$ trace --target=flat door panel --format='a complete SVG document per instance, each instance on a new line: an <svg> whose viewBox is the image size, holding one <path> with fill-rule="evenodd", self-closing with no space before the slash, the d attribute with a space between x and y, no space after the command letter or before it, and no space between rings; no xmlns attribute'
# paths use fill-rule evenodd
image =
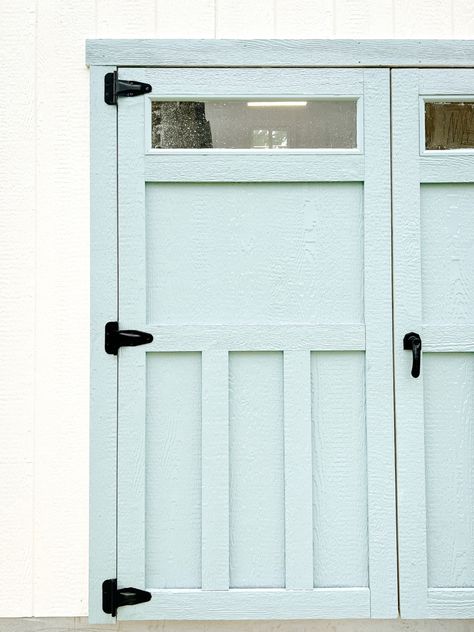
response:
<svg viewBox="0 0 474 632"><path fill-rule="evenodd" d="M118 585L144 588L153 594L150 602L118 609L118 619L204 619L396 617L396 580L393 445L390 255L389 72L384 70L140 69L120 69L121 78L150 82L154 89L149 96L121 100L118 107L119 159L119 326L149 331L155 338L149 345L119 349ZM323 135L308 104L325 102L317 111L331 122ZM226 104L238 102L237 115L227 116Z"/></svg>
<svg viewBox="0 0 474 632"><path fill-rule="evenodd" d="M473 356L474 312L473 294L474 244L474 140L472 136L472 102L474 98L474 71L467 70L393 70L393 132L395 351L396 383L401 613L405 618L444 617L474 617L474 552L473 527L474 461L473 440L474 360ZM417 332L421 335L423 350L420 378L414 379L410 374L411 352L403 350L403 336L409 332Z"/></svg>

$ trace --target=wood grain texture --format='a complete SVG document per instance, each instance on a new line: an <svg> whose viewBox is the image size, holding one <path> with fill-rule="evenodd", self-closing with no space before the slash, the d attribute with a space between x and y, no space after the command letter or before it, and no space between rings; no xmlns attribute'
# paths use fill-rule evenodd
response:
<svg viewBox="0 0 474 632"><path fill-rule="evenodd" d="M423 183L466 183L474 181L474 175L472 169L472 156L468 155L454 155L451 152L449 156L438 156L432 155L420 158L420 181Z"/></svg>
<svg viewBox="0 0 474 632"><path fill-rule="evenodd" d="M207 590L227 590L229 586L229 372L228 351L207 351L202 354L202 523L202 589Z"/></svg>
<svg viewBox="0 0 474 632"><path fill-rule="evenodd" d="M229 356L229 403L230 425L229 445L230 461L230 584L231 588L281 587L285 586L284 497L284 439L283 416L283 356L281 352L232 352Z"/></svg>
<svg viewBox="0 0 474 632"><path fill-rule="evenodd" d="M311 381L310 351L306 349L297 351L284 351L284 392L283 396L284 406L284 439L285 451L284 456L285 478L285 588L290 589L312 589L314 585L312 555L313 550L312 481L313 459L311 446L312 438Z"/></svg>
<svg viewBox="0 0 474 632"><path fill-rule="evenodd" d="M428 590L428 603L430 611L432 617L445 618L468 619L472 619L474 615L474 600L472 588L468 589L458 588L440 589L432 588Z"/></svg>
<svg viewBox="0 0 474 632"><path fill-rule="evenodd" d="M204 68L184 68L176 73L176 69L143 67L130 69L124 68L120 70L120 76L125 79L133 77L137 80L151 83L152 89L148 96L159 98L200 97L213 99L221 97L241 97L242 101L249 97L300 97L304 95L309 97L348 96L359 96L362 92L362 75L355 69L329 69L319 68L309 69L293 68L290 73L284 68ZM212 44L213 40L205 40ZM195 40L186 40L191 43Z"/></svg>
<svg viewBox="0 0 474 632"><path fill-rule="evenodd" d="M146 519L145 515L146 503L146 407L147 403L146 352L132 348L123 348L118 357L118 461L117 494L117 579L120 585L131 586L145 586L146 574ZM143 106L137 99L126 99L118 110L118 121L117 132L120 139L118 147L118 275L119 283L118 320L123 329L143 328L146 316L145 186L143 180L143 154L140 133L144 123Z"/></svg>
<svg viewBox="0 0 474 632"><path fill-rule="evenodd" d="M99 66L91 70L91 203L93 210L90 226L91 234L90 249L92 275L91 280L91 332L90 351L91 373L90 412L90 484L89 595L89 616L92 623L110 623L113 619L102 611L101 588L104 578L116 577L116 503L117 473L116 469L117 449L117 360L103 352L104 323L117 320L117 197L109 191L115 191L117 179L116 150L116 112L107 107L100 95L104 75L114 69Z"/></svg>
<svg viewBox="0 0 474 632"><path fill-rule="evenodd" d="M202 381L208 378L208 363L201 369L201 353L157 354L147 352L147 404L146 427L146 511L143 517L146 533L145 586L159 588L200 588L202 584L201 575L202 562L210 555L207 529L212 527L212 520L218 518L219 514L212 517L209 526L201 521L201 508L204 513L209 505L208 497L202 495L202 483L208 482L207 460L202 463L201 437L208 437L207 425L209 417L208 397L201 409ZM220 569L222 565L212 569L206 564L203 568L203 577L208 585L210 571ZM225 532L215 542L216 549L220 550L219 544L225 536ZM203 537L203 544L204 560L201 554L201 541ZM202 464L205 467L202 478Z"/></svg>
<svg viewBox="0 0 474 632"><path fill-rule="evenodd" d="M442 85L442 93L446 95L465 95L472 94L474 87L474 82L473 75L468 71L462 72L450 72L446 69L441 68L437 69L425 69L420 76L420 95L438 94Z"/></svg>
<svg viewBox="0 0 474 632"><path fill-rule="evenodd" d="M276 589L254 590L235 590L211 592L207 591L187 591L186 600L182 599L182 591L152 591L152 600L139 608L130 608L127 617L131 620L144 618L163 619L198 619L204 610L207 614L207 620L226 619L231 608L233 620L266 619L282 619L291 608L295 619L334 618L367 618L369 611L369 590L365 588L323 588L318 590L296 592ZM160 603L159 611L153 606ZM122 610L122 616L126 613Z"/></svg>
<svg viewBox="0 0 474 632"><path fill-rule="evenodd" d="M425 427L427 518L428 583L431 588L455 587L460 588L474 586L474 543L472 537L474 526L474 508L472 499L474 490L474 435L472 427L474 412L474 359L472 354L445 353L441 354L425 353L423 366L425 385Z"/></svg>
<svg viewBox="0 0 474 632"><path fill-rule="evenodd" d="M390 123L389 74L387 70L364 70L364 90L366 173L364 185L364 318L366 325L366 353L365 357L367 468L368 504L369 570L371 593L371 616L375 618L393 617L397 615L397 602L395 598L397 583L395 492L394 436L392 362L391 228L391 178L389 169L390 157Z"/></svg>
<svg viewBox="0 0 474 632"><path fill-rule="evenodd" d="M369 608L369 592L367 588L322 588L317 590L292 592L283 590L258 590L189 591L184 602L180 591L152 591L153 599L139 609L135 606L128 608L127 617L132 621L143 617L142 609L147 619L197 619L203 611L208 613L207 620L224 619L231 611L233 620L264 619L277 619L284 618L291 608L295 619L322 619L332 617L364 618L368 616Z"/></svg>
<svg viewBox="0 0 474 632"><path fill-rule="evenodd" d="M367 483L367 454L365 419L365 377L364 354L346 352L334 353L311 353L313 476L314 587L368 586Z"/></svg>
<svg viewBox="0 0 474 632"><path fill-rule="evenodd" d="M470 183L448 184L440 183L421 186L421 219L422 261L423 323L430 324L468 325L473 323L474 303L474 255L471 236L474 231L474 217L472 213L472 206L474 198L474 184ZM469 158L472 172L474 165L474 155Z"/></svg>
<svg viewBox="0 0 474 632"><path fill-rule="evenodd" d="M408 332L420 330L422 322L420 225L419 144L419 70L392 70L392 77L393 249L394 299L394 346L395 392L397 428L397 466L399 547L400 601L401 616L405 618L423 618L426 614L427 584L425 486L423 399L423 374L416 380L410 376L410 355L402 349L403 336Z"/></svg>
<svg viewBox="0 0 474 632"><path fill-rule="evenodd" d="M474 352L474 325L453 324L443 325L433 325L425 324L423 327L423 350L430 352Z"/></svg>
<svg viewBox="0 0 474 632"><path fill-rule="evenodd" d="M145 175L147 182L253 182L269 182L273 181L298 182L318 181L323 182L355 182L364 180L364 157L352 153L309 155L290 151L293 169L288 170L287 157L275 154L268 155L254 154L239 155L235 153L198 153L194 155L172 154L149 154L145 156Z"/></svg>
<svg viewBox="0 0 474 632"><path fill-rule="evenodd" d="M234 350L280 350L284 348L290 350L364 350L366 345L365 340L365 326L344 323L333 325L292 325L250 325L217 325L213 324L203 325L147 325L147 329L154 337L154 341L147 346L148 351L194 351L227 349Z"/></svg>
<svg viewBox="0 0 474 632"><path fill-rule="evenodd" d="M214 184L188 183L147 185L147 242L153 246L148 248L147 269L148 322L160 324L210 324L221 323L229 325L299 323L362 323L363 298L362 189L357 183L316 183L294 184L278 183ZM215 204L219 199L218 215Z"/></svg>
<svg viewBox="0 0 474 632"><path fill-rule="evenodd" d="M385 66L462 67L471 65L474 43L470 40L449 41L431 40L340 40L336 42L329 40L240 40L227 39L218 41L202 40L128 40L88 40L86 52L86 62L91 65L113 63L126 66L217 66L235 66L274 66L289 67L293 66L322 67L378 67Z"/></svg>

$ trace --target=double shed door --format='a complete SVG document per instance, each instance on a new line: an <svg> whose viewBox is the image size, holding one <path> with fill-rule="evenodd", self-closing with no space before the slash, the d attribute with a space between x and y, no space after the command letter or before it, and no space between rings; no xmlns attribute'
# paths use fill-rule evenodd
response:
<svg viewBox="0 0 474 632"><path fill-rule="evenodd" d="M382 69L132 69L119 69L120 78L148 82L153 89L149 96L121 99L118 110L119 252L119 327L146 330L154 336L151 345L120 349L118 359L118 585L145 588L153 597L147 603L119 608L119 619L205 619L393 617L397 610L394 497L390 238L389 71Z"/></svg>
<svg viewBox="0 0 474 632"><path fill-rule="evenodd" d="M398 515L401 616L408 618L474 616L473 462L472 453L474 306L472 300L474 169L468 108L461 122L459 114L440 111L436 122L454 138L464 124L464 141L441 149L426 146L425 103L472 101L474 85L472 70L392 70L392 122L388 70L233 69L135 69L120 69L120 78L147 81L154 87L150 97L121 100L118 110L119 162L119 315L121 328L142 328L154 334L153 344L119 351L118 585L145 588L153 594L150 602L118 609L120 619L367 617L396 616L390 252L390 129L392 125L393 207L394 337L397 428ZM290 109L319 107L319 131L301 125L292 136L288 101L298 101ZM412 356L401 344L406 332L418 332L422 341L421 375L411 377ZM181 150L172 126L178 121L172 103L205 103L205 107L180 110L193 138L180 131L189 148ZM231 134L245 125L246 133L236 140Z"/></svg>

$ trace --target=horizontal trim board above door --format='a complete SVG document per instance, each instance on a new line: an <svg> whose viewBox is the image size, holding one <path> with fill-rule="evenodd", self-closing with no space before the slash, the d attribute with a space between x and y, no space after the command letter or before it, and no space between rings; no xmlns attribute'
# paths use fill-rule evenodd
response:
<svg viewBox="0 0 474 632"><path fill-rule="evenodd" d="M470 40L291 40L267 39L263 40L163 39L92 39L86 41L86 64L91 65L111 64L120 66L195 67L203 66L224 67L290 67L294 66L317 67L474 67L474 41Z"/></svg>

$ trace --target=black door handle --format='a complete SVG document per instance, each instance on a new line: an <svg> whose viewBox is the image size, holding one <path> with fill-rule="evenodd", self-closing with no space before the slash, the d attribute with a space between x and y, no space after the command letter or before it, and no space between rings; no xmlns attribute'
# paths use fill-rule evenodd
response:
<svg viewBox="0 0 474 632"><path fill-rule="evenodd" d="M411 374L413 378L418 378L420 374L421 355L422 343L421 338L418 333L410 332L405 335L403 341L403 346L404 350L411 350L413 357Z"/></svg>

